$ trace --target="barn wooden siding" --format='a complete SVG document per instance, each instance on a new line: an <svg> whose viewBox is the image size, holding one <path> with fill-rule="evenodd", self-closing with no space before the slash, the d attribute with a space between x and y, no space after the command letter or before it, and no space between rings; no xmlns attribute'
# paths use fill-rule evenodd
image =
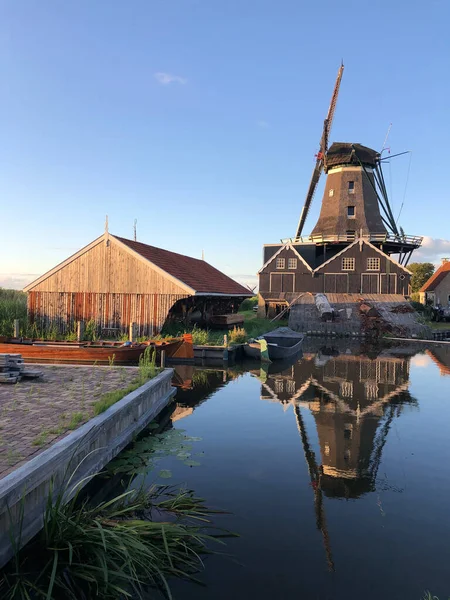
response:
<svg viewBox="0 0 450 600"><path fill-rule="evenodd" d="M142 294L120 293L72 292L53 292L31 291L28 295L28 310L30 322L35 324L39 330L53 326L57 326L58 330L64 333L73 329L75 323L80 320L87 321L93 320L100 330L115 330L119 333L127 332L130 322L135 322L138 327L138 336L152 336L159 333L170 310L177 301L187 297L186 294Z"/></svg>
<svg viewBox="0 0 450 600"><path fill-rule="evenodd" d="M90 292L101 294L109 293L118 294L141 294L186 295L186 290L171 279L156 269L152 268L151 264L137 256L133 256L129 251L121 246L113 237L107 243L102 239L96 244L87 248L85 252L74 256L73 260L50 275L45 279L33 286L32 291L47 292L78 292L85 293Z"/></svg>

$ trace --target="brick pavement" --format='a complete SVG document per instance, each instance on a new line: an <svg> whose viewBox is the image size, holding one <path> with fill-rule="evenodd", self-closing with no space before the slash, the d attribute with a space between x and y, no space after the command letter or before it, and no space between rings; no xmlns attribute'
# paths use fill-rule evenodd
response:
<svg viewBox="0 0 450 600"><path fill-rule="evenodd" d="M125 388L136 379L138 372L137 367L114 367L55 365L32 365L33 370L42 371L43 375L40 379L28 380L24 379L16 384L0 384L0 479L88 420L93 414L93 403L108 391Z"/></svg>

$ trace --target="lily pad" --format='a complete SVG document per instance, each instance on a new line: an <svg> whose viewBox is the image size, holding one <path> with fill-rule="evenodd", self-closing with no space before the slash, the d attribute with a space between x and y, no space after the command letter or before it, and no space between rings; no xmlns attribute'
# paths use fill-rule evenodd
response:
<svg viewBox="0 0 450 600"><path fill-rule="evenodd" d="M172 477L172 473L170 470L166 469L159 471L159 477L164 478L162 479L167 479Z"/></svg>

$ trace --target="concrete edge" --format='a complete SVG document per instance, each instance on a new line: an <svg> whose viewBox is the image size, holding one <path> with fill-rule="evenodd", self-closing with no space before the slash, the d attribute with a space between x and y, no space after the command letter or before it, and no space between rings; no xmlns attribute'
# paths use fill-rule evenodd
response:
<svg viewBox="0 0 450 600"><path fill-rule="evenodd" d="M128 404L132 402L143 393L148 392L152 387L157 387L160 382L168 377L172 377L173 369L166 369L149 381L124 397L99 415L95 416L75 430L53 444L48 448L0 480L0 506L3 498L12 487L16 486L20 480L24 480L43 464L52 459L62 452L66 452L71 449L75 449L80 442L94 429L98 428L113 418Z"/></svg>

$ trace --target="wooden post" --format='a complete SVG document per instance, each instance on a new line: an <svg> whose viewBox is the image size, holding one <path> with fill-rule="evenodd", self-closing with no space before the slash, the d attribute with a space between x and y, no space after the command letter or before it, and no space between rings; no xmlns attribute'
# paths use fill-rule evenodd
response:
<svg viewBox="0 0 450 600"><path fill-rule="evenodd" d="M84 339L85 325L84 321L78 321L77 324L77 341L80 342Z"/></svg>
<svg viewBox="0 0 450 600"><path fill-rule="evenodd" d="M161 368L164 369L165 367L165 350L161 350Z"/></svg>
<svg viewBox="0 0 450 600"><path fill-rule="evenodd" d="M137 337L137 324L133 322L131 322L129 328L129 339L131 342L135 342Z"/></svg>
<svg viewBox="0 0 450 600"><path fill-rule="evenodd" d="M13 335L16 339L17 338L20 336L20 323L19 319L15 319L14 322L14 330Z"/></svg>
<svg viewBox="0 0 450 600"><path fill-rule="evenodd" d="M223 343L224 347L227 347L228 345L228 338L227 334L224 334L223 339Z"/></svg>

